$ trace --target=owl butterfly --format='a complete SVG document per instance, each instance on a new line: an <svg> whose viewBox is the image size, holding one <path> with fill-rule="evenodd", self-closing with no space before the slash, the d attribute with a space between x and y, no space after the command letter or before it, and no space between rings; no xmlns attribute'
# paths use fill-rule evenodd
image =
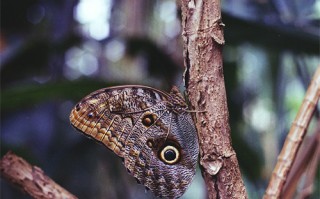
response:
<svg viewBox="0 0 320 199"><path fill-rule="evenodd" d="M71 124L78 130L88 136L100 142L123 159L125 166L130 174L134 176L138 181L152 191L157 197L174 198L178 198L184 193L191 182L194 175L199 151L198 140L196 130L190 113L187 105L176 87L173 87L169 94L149 87L132 85L134 86L122 86L106 88L95 91L84 98L72 109L70 116Z"/></svg>

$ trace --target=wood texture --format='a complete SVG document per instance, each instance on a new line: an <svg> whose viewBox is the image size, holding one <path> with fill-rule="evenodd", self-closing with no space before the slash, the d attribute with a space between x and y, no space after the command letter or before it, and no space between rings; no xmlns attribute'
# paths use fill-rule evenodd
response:
<svg viewBox="0 0 320 199"><path fill-rule="evenodd" d="M0 166L1 176L5 178L10 182L16 185L31 196L36 199L41 199L45 198L47 199L51 198L60 199L76 199L76 197L57 184L51 179L47 176L44 173L39 167L33 166L31 165L23 159L17 156L11 152L9 152L0 160Z"/></svg>
<svg viewBox="0 0 320 199"><path fill-rule="evenodd" d="M316 129L314 133L310 136L305 138L289 173L281 195L282 195L283 199L289 199L294 198L294 194L301 195L295 198L304 198L308 197L313 193L315 185L314 186L314 181L316 177L316 172L318 168L318 164L320 164L320 120L318 120ZM302 177L304 177L303 183L301 184Z"/></svg>
<svg viewBox="0 0 320 199"><path fill-rule="evenodd" d="M274 169L265 194L263 199L280 198L282 190L296 156L306 132L315 108L318 103L319 98L320 94L320 68L319 66L315 73L312 81L309 86L302 104L296 117L291 127L284 144L282 149L278 157L277 163Z"/></svg>
<svg viewBox="0 0 320 199"><path fill-rule="evenodd" d="M185 82L192 108L196 111L196 126L199 134L200 152L200 163L210 199L217 198L247 198L246 191L241 176L236 154L231 145L229 118L224 81L222 59L222 48L224 43L223 32L223 24L221 20L220 1L216 0L208 1L203 1L199 0L191 1L181 0L182 12L182 20L184 47L184 56L186 69L185 76Z"/></svg>

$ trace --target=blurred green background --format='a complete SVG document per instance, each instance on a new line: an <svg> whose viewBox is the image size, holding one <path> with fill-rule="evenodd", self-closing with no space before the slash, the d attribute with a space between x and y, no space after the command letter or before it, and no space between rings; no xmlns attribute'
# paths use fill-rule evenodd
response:
<svg viewBox="0 0 320 199"><path fill-rule="evenodd" d="M114 85L135 84L142 84L169 91L173 84L183 88L182 74L184 69L179 5L173 0L156 0L152 1L134 0L129 1L117 0L23 0L3 0L1 4L0 58L1 82L1 157L9 150L40 167L55 181L80 198L155 198L150 192L146 192L143 186L137 184L122 165L121 160L104 147L78 133L70 126L68 117L71 109L82 97L97 89ZM265 189L286 135L302 101L306 89L315 70L319 65L319 38L320 0L222 0L222 20L225 25L224 70L230 115L233 145L236 150L246 187L250 198L261 198ZM183 198L205 198L205 186L199 173ZM29 198L1 178L1 198ZM311 198L319 197L319 171L315 183L315 191ZM313 120L309 129L308 136L313 133L315 125ZM316 119L320 115L316 112Z"/></svg>

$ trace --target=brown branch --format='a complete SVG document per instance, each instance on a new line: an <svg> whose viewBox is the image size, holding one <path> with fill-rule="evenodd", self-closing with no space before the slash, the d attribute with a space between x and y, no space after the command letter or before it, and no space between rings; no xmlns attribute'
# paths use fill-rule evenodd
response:
<svg viewBox="0 0 320 199"><path fill-rule="evenodd" d="M279 198L283 189L284 184L287 179L289 173L298 151L301 145L303 139L306 133L306 130L311 120L314 111L319 99L320 93L320 68L319 66L315 73L312 81L309 86L305 96L304 100L294 121L286 138L285 142L281 151L278 157L277 163L274 169L266 191L264 197L265 199L274 198Z"/></svg>
<svg viewBox="0 0 320 199"><path fill-rule="evenodd" d="M223 24L221 21L220 0L205 1L201 0L182 0L182 18L185 67L186 65L185 81L191 105L194 110L200 110L196 114L196 126L198 131L200 146L200 163L205 182L207 187L209 198L247 198L246 191L242 179L236 155L231 145L229 118L224 81L222 62L222 45L224 44L223 31Z"/></svg>
<svg viewBox="0 0 320 199"><path fill-rule="evenodd" d="M8 180L10 182L16 185L25 192L26 192L32 197L38 199L49 198L62 199L76 199L76 197L57 184L51 179L47 176L44 173L39 167L33 166L31 165L23 159L17 156L11 152L8 152L0 161L0 166L1 176Z"/></svg>
<svg viewBox="0 0 320 199"><path fill-rule="evenodd" d="M300 149L289 173L288 177L281 194L284 199L288 199L292 198L296 191L299 181L305 172L306 178L304 185L304 191L302 190L300 194L305 196L312 193L312 190L314 179L316 176L316 171L318 163L320 156L320 120L318 120L317 127L313 135L307 138L304 142L301 149ZM307 198L305 197L297 197L300 198Z"/></svg>

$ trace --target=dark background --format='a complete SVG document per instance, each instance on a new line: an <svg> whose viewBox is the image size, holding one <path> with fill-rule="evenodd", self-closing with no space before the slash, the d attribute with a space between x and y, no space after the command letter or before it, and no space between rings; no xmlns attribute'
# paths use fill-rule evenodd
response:
<svg viewBox="0 0 320 199"><path fill-rule="evenodd" d="M176 85L183 89L182 73L183 66L180 13L175 1L169 0L144 1L140 0L125 1L121 0L23 0L2 0L1 5L0 57L1 83L1 156L10 150L41 168L58 183L80 198L154 198L150 192L145 192L144 187L136 184L135 179L128 175L119 158L102 146L76 132L70 125L68 117L71 109L82 97L97 89L114 85L135 84L142 84L169 91L172 85ZM308 0L223 0L222 5L222 19L225 26L224 69L233 142L250 198L261 198L286 135L301 103L306 89L314 71L319 65L319 31L320 5L318 1ZM205 190L201 175L197 176L184 198L205 198ZM1 178L1 198L29 198ZM311 198L319 197L319 171L315 183L315 192ZM308 135L313 133L315 124L312 120Z"/></svg>

